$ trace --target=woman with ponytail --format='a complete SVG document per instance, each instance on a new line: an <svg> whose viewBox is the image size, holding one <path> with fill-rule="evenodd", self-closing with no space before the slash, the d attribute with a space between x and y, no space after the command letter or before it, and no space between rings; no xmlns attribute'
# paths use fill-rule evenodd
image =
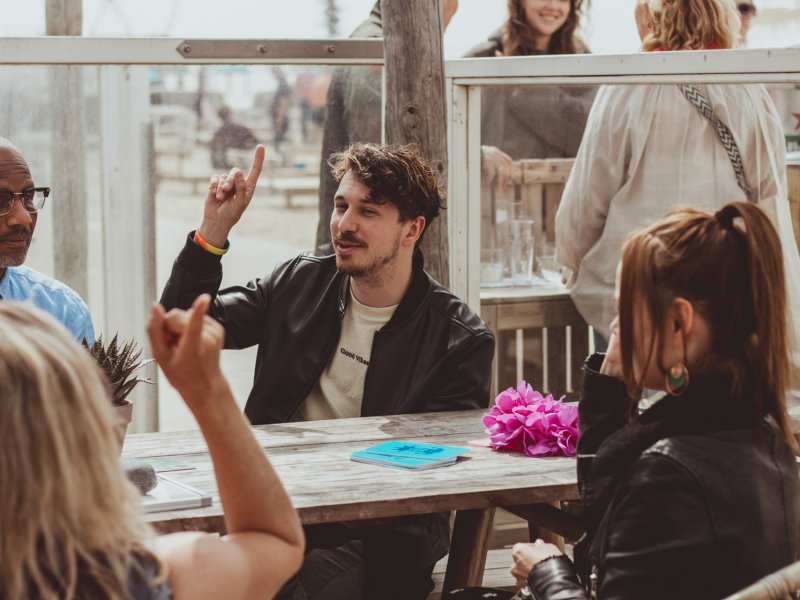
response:
<svg viewBox="0 0 800 600"><path fill-rule="evenodd" d="M578 477L588 532L575 548L575 566L550 543L516 544L512 572L521 584L525 580L538 599L705 599L725 597L797 559L800 512L800 484L785 403L789 365L786 334L786 292L781 249L777 234L766 214L751 202L731 202L714 214L690 208L680 209L630 237L624 247L618 277L618 316L611 325L608 352L587 358L579 410ZM637 401L643 387L665 391L667 395L639 415Z"/></svg>

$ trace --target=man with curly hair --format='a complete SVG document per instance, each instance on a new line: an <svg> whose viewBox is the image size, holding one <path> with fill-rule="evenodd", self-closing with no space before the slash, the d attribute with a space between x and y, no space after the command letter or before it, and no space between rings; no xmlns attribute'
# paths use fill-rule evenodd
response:
<svg viewBox="0 0 800 600"><path fill-rule="evenodd" d="M210 293L214 299L209 314L225 326L227 349L259 345L255 381L244 411L254 424L479 408L488 405L494 337L474 311L426 273L418 242L444 205L433 169L414 147L356 144L331 157L330 166L339 183L330 220L333 252L327 255L303 254L279 266L270 274L246 285L219 290L222 275L220 258L229 249L228 234L250 203L264 158L264 149L259 145L248 177L235 168L227 175L212 178L201 225L189 235L160 300L166 308L187 308L200 293ZM373 598L424 599L430 590L433 564L449 550L449 516L443 513L399 518L369 527L338 524L306 528L308 548L304 567L278 598Z"/></svg>

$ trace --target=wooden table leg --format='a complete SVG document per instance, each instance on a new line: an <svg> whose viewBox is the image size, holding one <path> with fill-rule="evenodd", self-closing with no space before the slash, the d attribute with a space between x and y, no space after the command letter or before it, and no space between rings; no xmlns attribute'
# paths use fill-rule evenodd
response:
<svg viewBox="0 0 800 600"><path fill-rule="evenodd" d="M563 554L565 544L564 539L562 536L542 527L537 523L533 521L529 521L529 531L530 541L533 542L537 539L542 539L544 542L554 544ZM549 503L556 509L560 509L560 502Z"/></svg>
<svg viewBox="0 0 800 600"><path fill-rule="evenodd" d="M452 590L470 586L481 586L486 558L488 537L494 519L495 507L486 509L476 509L457 511L452 533L450 549L443 587L443 594Z"/></svg>

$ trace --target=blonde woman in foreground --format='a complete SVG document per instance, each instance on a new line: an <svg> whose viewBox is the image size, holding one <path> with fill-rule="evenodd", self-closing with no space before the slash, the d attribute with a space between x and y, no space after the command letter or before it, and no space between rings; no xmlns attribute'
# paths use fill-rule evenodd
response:
<svg viewBox="0 0 800 600"><path fill-rule="evenodd" d="M228 534L224 537L193 532L156 537L141 517L139 493L128 481L118 462L111 404L101 375L89 357L50 316L26 304L0 302L0 474L0 596L3 600L42 599L81 599L181 600L270 598L301 565L304 542L299 520L285 491L237 407L218 363L224 335L221 327L205 315L210 298L201 295L189 311L172 310L167 315L160 306L153 307L148 331L156 360L196 417L212 456Z"/></svg>

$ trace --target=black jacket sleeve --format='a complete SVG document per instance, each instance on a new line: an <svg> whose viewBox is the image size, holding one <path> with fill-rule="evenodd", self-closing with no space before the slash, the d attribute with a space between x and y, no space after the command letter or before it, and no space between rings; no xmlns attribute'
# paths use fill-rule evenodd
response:
<svg viewBox="0 0 800 600"><path fill-rule="evenodd" d="M540 562L532 569L528 577L528 585L537 600L588 600L589 596L580 584L571 562L566 556L558 556Z"/></svg>
<svg viewBox="0 0 800 600"><path fill-rule="evenodd" d="M277 266L271 277L254 279L244 286L235 286L219 290L222 278L221 257L205 251L193 241L193 231L189 236L186 244L176 260L160 301L166 309L177 308L188 309L199 294L208 293L214 299L208 313L225 328L225 348L232 349L246 348L258 344L269 309L270 298L274 287L292 270L297 258Z"/></svg>
<svg viewBox="0 0 800 600"><path fill-rule="evenodd" d="M596 353L586 359L583 368L584 375L579 406L579 438L577 446L578 459L577 463L578 485L581 498L588 507L593 499L594 477L592 467L594 456L600 446L609 436L620 428L627 422L628 398L624 383L621 379L601 374L600 369L605 355Z"/></svg>
<svg viewBox="0 0 800 600"><path fill-rule="evenodd" d="M698 483L678 462L664 455L646 453L634 464L616 496L608 526L608 539L602 561L598 568L598 598L602 600L641 600L700 599L714 597L715 578L725 575L714 563L725 550L713 547L713 535L709 513ZM538 600L574 600L588 598L588 593L581 587L571 563L564 558L543 561L532 570L527 579Z"/></svg>
<svg viewBox="0 0 800 600"><path fill-rule="evenodd" d="M442 364L435 369L436 379L430 387L431 391L428 403L428 412L482 408L487 408L490 398L491 369L495 344L494 336L488 330L469 338L457 351L450 353Z"/></svg>
<svg viewBox="0 0 800 600"><path fill-rule="evenodd" d="M204 250L194 242L194 230L188 236L185 245L173 264L172 271L163 291L160 302L167 311L174 308L188 309L200 294L207 293L213 297L217 294L222 278L221 257L210 253Z"/></svg>

